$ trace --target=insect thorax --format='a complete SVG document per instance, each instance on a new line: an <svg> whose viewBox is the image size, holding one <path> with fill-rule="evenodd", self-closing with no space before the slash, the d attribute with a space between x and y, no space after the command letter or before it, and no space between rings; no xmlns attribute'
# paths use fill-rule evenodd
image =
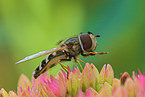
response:
<svg viewBox="0 0 145 97"><path fill-rule="evenodd" d="M80 43L79 44L79 39L76 37L72 38L71 38L67 40L66 40L64 44L68 46L69 47L65 50L70 53L70 55L75 57L76 56L80 54L81 50Z"/></svg>

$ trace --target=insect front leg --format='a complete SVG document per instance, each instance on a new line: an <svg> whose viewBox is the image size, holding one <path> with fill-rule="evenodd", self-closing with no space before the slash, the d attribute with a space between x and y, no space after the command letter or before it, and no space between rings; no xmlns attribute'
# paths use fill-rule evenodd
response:
<svg viewBox="0 0 145 97"><path fill-rule="evenodd" d="M81 55L84 56L94 55L99 54L99 55L108 54L108 52L91 52L84 54L82 51Z"/></svg>

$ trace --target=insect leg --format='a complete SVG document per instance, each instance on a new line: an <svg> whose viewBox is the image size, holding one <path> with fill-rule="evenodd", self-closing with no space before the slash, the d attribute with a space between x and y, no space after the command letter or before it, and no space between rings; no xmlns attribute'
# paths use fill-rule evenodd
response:
<svg viewBox="0 0 145 97"><path fill-rule="evenodd" d="M84 64L87 64L79 58L76 58Z"/></svg>
<svg viewBox="0 0 145 97"><path fill-rule="evenodd" d="M82 71L83 71L83 69L79 61L77 59L76 61L79 65Z"/></svg>
<svg viewBox="0 0 145 97"><path fill-rule="evenodd" d="M61 63L61 60L58 60L58 62L64 70L68 73L67 67Z"/></svg>
<svg viewBox="0 0 145 97"><path fill-rule="evenodd" d="M108 54L108 52L91 52L84 54L85 53L81 53L82 56L86 56L100 54L98 55Z"/></svg>
<svg viewBox="0 0 145 97"><path fill-rule="evenodd" d="M87 64L81 60L81 59L74 57L75 61L78 63L82 71L83 71L82 65L80 63L79 61L81 61L83 64ZM80 60L78 61L78 60ZM77 59L78 59L78 60Z"/></svg>
<svg viewBox="0 0 145 97"><path fill-rule="evenodd" d="M67 78L68 80L69 73L67 69L68 69L66 66L61 63L61 61L71 61L71 58L73 57L69 56L69 59L60 59L58 62L61 66L67 73Z"/></svg>
<svg viewBox="0 0 145 97"><path fill-rule="evenodd" d="M92 53L92 55L95 54L93 55L100 54L98 55L108 54L108 52L89 52L91 56Z"/></svg>

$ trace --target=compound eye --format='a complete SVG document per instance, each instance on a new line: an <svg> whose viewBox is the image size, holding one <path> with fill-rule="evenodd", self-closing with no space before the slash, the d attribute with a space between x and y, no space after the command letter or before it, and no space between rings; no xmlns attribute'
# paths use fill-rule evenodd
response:
<svg viewBox="0 0 145 97"><path fill-rule="evenodd" d="M89 51L91 49L92 45L92 41L89 35L90 34L88 34L84 33L86 34L81 34L80 37L80 39L82 43L83 48L85 51Z"/></svg>

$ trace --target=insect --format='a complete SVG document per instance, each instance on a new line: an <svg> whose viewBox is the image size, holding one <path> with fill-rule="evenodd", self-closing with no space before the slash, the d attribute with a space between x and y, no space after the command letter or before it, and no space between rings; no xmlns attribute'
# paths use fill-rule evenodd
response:
<svg viewBox="0 0 145 97"><path fill-rule="evenodd" d="M60 62L72 61L70 60L74 59L75 62L79 63L80 68L81 66L82 71L83 69L79 61L80 61L85 64L86 63L82 61L82 60L78 58L79 55L86 56L94 55L99 54L99 55L108 54L108 52L92 52L96 49L97 45L96 37L100 37L100 35L99 34L95 36L92 32L87 32L89 33L83 33L79 35L76 37L69 38L59 43L57 48L52 49L40 52L36 54L26 57L18 62L16 62L16 64L22 62L38 57L48 54L44 60L42 60L42 62L40 64L33 73L35 79L41 74L48 70L49 69L55 66L59 63L63 69L67 72L68 72L67 67Z"/></svg>

